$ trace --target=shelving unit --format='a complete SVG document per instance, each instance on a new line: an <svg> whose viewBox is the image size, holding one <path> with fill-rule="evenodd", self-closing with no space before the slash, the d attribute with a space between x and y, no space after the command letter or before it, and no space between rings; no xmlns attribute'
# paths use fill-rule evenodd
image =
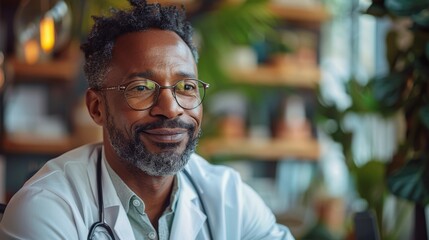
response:
<svg viewBox="0 0 429 240"><path fill-rule="evenodd" d="M70 128L72 123L72 116L71 112L74 99L73 91L76 85L82 67L83 59L77 42L71 42L66 48L54 56L50 60L33 64L27 64L11 55L6 58L10 74L8 81L11 88L6 96L12 96L15 90L18 92L24 90L30 92L34 92L41 99L35 100L35 107L43 103L41 113L46 111L46 120L54 119L57 128L49 132L44 132L51 129L50 123L44 122L43 116L32 116L30 112L28 118L31 125L22 129L17 128L12 131L7 131L3 126L0 141L0 150L6 161L6 175L5 179L6 195L7 200L20 188L25 181L47 161L62 154L81 144L83 139L79 137L74 128ZM5 103L7 107L20 107L17 105L7 105L14 103L7 101L7 97ZM45 130L38 129L40 122Z"/></svg>
<svg viewBox="0 0 429 240"><path fill-rule="evenodd" d="M330 16L325 8L321 5L307 7L301 6L281 5L277 3L270 3L270 10L278 17L283 20L294 21L304 23L311 23L320 24L328 20L329 20Z"/></svg>
<svg viewBox="0 0 429 240"><path fill-rule="evenodd" d="M27 64L20 61L13 56L9 58L8 64L12 70L13 77L12 82L15 84L42 84L53 85L58 84L66 86L72 85L76 79L82 62L82 57L78 48L78 43L72 42L67 49L58 56L50 61L33 64ZM6 154L30 154L57 155L69 150L75 146L75 140L71 134L61 137L53 137L35 136L29 133L8 134L4 133L3 139L1 139L2 149Z"/></svg>
<svg viewBox="0 0 429 240"><path fill-rule="evenodd" d="M72 149L74 146L73 142L75 142L71 136L67 136L62 138L48 138L36 137L29 135L10 135L3 139L2 144L4 151L10 154L35 154L54 155L58 155Z"/></svg>
<svg viewBox="0 0 429 240"><path fill-rule="evenodd" d="M316 67L298 67L292 66L285 68L280 68L269 66L260 66L254 69L240 70L234 70L231 74L234 81L247 84L261 85L272 86L287 86L301 88L305 88L314 89L317 85L319 81L320 77L320 69Z"/></svg>
<svg viewBox="0 0 429 240"><path fill-rule="evenodd" d="M81 66L82 60L81 62L82 57L78 48L78 44L73 42L61 55L50 61L33 64L26 64L12 56L9 60L15 77L13 81L24 82L47 82L55 84L60 83L69 83L75 80Z"/></svg>
<svg viewBox="0 0 429 240"><path fill-rule="evenodd" d="M232 155L240 157L254 158L264 160L276 160L288 157L295 159L301 159L307 161L315 161L319 158L320 152L318 141L314 139L304 139L300 140L288 139L232 139L219 138L215 139L208 139L201 142L199 151L203 156L226 155Z"/></svg>
<svg viewBox="0 0 429 240"><path fill-rule="evenodd" d="M218 137L202 139L199 145L198 151L205 157L209 159L217 156L228 156L239 159L243 157L262 161L267 160L272 161L289 158L315 162L320 158L320 148L318 140L314 138L283 139L273 138L264 139L246 138L230 138L219 136ZM309 92L315 91L321 77L321 70L317 65L307 64L297 64L292 60L285 64L280 65L270 64L265 64L250 68L241 69L233 68L229 73L233 82L248 86L259 88L269 87L277 89L285 88L292 89L303 89ZM321 5L317 5L309 7L299 6L281 5L277 3L270 3L269 8L282 22L294 25L295 29L308 29L313 32L320 32L320 26L330 18L328 11Z"/></svg>

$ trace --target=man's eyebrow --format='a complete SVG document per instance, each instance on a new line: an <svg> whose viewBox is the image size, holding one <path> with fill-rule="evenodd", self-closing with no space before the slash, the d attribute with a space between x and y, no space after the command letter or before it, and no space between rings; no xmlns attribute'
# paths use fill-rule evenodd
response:
<svg viewBox="0 0 429 240"><path fill-rule="evenodd" d="M176 74L184 78L196 78L196 75L194 73L186 72L181 72L183 71L179 72Z"/></svg>
<svg viewBox="0 0 429 240"><path fill-rule="evenodd" d="M129 79L139 78L152 79L152 78L154 75L155 74L151 71L144 71L146 72L142 72L134 73L128 76L126 79L131 80ZM194 73L188 72L180 71L176 73L176 75L182 78L196 78L196 76Z"/></svg>
<svg viewBox="0 0 429 240"><path fill-rule="evenodd" d="M127 79L141 78L145 78L150 79L154 76L153 72L149 71L144 71L146 72L142 72L134 73L128 76Z"/></svg>

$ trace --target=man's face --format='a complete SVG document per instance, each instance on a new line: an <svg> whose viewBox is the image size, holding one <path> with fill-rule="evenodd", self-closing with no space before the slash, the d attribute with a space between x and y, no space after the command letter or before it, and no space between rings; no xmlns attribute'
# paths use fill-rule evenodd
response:
<svg viewBox="0 0 429 240"><path fill-rule="evenodd" d="M199 136L202 117L202 109L201 105L195 109L187 110L179 106L173 96L171 89L161 89L157 100L153 106L147 110L137 111L129 108L122 91L104 91L104 98L105 110L104 132L111 144L106 146L113 148L120 160L131 170L141 170L150 175L161 176L174 174L183 168L186 164L190 155L194 150ZM197 68L189 47L173 32L154 29L127 34L117 38L113 51L113 56L104 86L125 85L133 81L147 79L153 80L162 86L170 86L185 78L197 78Z"/></svg>

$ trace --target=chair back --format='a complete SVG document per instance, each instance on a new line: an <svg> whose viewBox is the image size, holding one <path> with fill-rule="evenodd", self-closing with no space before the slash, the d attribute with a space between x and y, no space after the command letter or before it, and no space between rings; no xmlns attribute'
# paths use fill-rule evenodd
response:
<svg viewBox="0 0 429 240"><path fill-rule="evenodd" d="M2 218L7 205L2 203L0 203L0 222Z"/></svg>

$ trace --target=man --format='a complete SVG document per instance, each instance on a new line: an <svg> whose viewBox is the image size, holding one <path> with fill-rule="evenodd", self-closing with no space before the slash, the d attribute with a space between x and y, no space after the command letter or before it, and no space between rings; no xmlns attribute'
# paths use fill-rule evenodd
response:
<svg viewBox="0 0 429 240"><path fill-rule="evenodd" d="M286 227L276 224L274 216L254 191L242 182L236 172L224 167L211 165L200 157L193 153L200 133L202 116L202 101L208 84L199 80L196 66L197 52L191 41L192 29L185 19L184 12L172 7L163 7L137 0L130 0L132 8L126 11L114 11L110 17L95 18L95 25L82 49L86 57L85 70L90 87L86 94L87 108L94 121L103 128L103 143L83 146L48 162L10 201L0 226L0 239L198 239L294 239Z"/></svg>

